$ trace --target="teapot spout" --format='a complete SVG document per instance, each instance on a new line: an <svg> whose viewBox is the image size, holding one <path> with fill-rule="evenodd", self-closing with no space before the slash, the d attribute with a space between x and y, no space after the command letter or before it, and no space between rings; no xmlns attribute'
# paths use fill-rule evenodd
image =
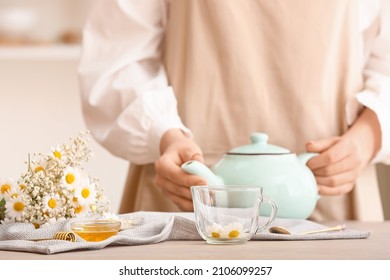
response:
<svg viewBox="0 0 390 280"><path fill-rule="evenodd" d="M224 184L222 178L221 178L216 175L204 164L198 161L192 160L181 165L182 170L190 174L196 175L200 177L201 177L207 181L209 185L222 185Z"/></svg>

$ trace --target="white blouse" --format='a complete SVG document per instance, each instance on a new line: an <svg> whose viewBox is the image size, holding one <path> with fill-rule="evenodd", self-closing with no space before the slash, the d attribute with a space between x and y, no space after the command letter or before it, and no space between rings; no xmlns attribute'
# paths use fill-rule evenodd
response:
<svg viewBox="0 0 390 280"><path fill-rule="evenodd" d="M176 99L172 88L168 84L166 74L160 60L161 51L159 47L163 36L166 19L167 0L134 1L130 0L98 0L94 6L84 29L82 53L79 69L83 112L86 123L97 141L115 155L137 164L153 163L160 156L159 145L162 135L171 128L178 128L192 135L182 122L177 112ZM360 104L369 108L376 113L382 130L382 147L373 161L390 164L390 0L359 0L359 29L362 35L361 54L365 55L366 43L363 38L363 33L379 16L380 24L380 32L372 44L370 53L365 60L364 73L366 78L365 89L355 95ZM347 121L350 126L356 117L348 107L353 105L347 103L346 114Z"/></svg>

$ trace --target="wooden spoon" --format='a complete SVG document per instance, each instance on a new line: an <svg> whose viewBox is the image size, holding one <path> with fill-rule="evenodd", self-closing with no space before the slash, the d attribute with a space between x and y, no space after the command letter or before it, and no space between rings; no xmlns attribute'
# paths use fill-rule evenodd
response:
<svg viewBox="0 0 390 280"><path fill-rule="evenodd" d="M337 231L344 230L346 227L345 223L341 225L338 225L334 227L331 227L323 229L318 230L308 231L300 233L295 233L301 235L318 233L325 232L333 231ZM269 232L274 233L280 234L284 234L291 235L292 233L285 228L280 226L274 226L269 228Z"/></svg>

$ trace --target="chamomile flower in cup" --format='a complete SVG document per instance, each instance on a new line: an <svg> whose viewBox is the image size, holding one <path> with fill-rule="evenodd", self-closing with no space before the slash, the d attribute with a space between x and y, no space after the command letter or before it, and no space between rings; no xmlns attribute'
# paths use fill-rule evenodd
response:
<svg viewBox="0 0 390 280"><path fill-rule="evenodd" d="M244 229L242 224L238 222L235 222L231 223L226 224L228 225L223 226L214 222L212 226L207 226L207 236L218 239L225 239L232 238L230 239L238 238L242 238L244 233Z"/></svg>
<svg viewBox="0 0 390 280"><path fill-rule="evenodd" d="M214 238L226 238L226 231L223 226L222 226L218 224L214 223L210 226L207 226L207 235Z"/></svg>
<svg viewBox="0 0 390 280"><path fill-rule="evenodd" d="M225 236L227 236L229 238L240 238L243 233L244 233L243 224L242 224L238 222L232 222L234 223L230 223L225 226L224 225Z"/></svg>

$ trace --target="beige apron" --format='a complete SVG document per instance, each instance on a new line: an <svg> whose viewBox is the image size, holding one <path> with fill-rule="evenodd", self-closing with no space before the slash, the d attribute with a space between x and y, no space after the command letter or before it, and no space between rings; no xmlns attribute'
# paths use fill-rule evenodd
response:
<svg viewBox="0 0 390 280"><path fill-rule="evenodd" d="M297 153L303 153L306 141L321 139L341 134L346 131L345 106L363 86L362 67L362 58L358 47L362 40L358 28L357 1L339 0L242 0L169 0L168 5L167 29L163 47L165 65L169 81L177 96L179 113L183 121L193 132L195 141L201 146L207 165L213 165L228 149L249 143L249 134L256 131L267 132L271 143L285 147ZM383 216L374 166L363 173L353 192L347 195L322 197L311 219L319 221L356 219L363 220L382 220ZM163 196L159 189L153 187L154 165L138 166L132 164L120 211L127 212L142 210L169 211L180 211L177 207Z"/></svg>

